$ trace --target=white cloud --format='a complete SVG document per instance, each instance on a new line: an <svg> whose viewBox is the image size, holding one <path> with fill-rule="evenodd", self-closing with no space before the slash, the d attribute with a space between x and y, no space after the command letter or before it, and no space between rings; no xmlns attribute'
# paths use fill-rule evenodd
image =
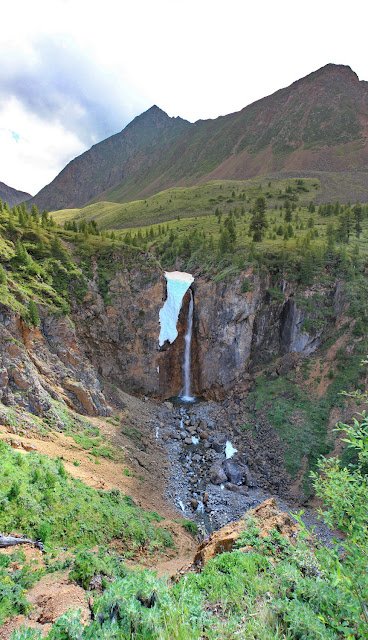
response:
<svg viewBox="0 0 368 640"><path fill-rule="evenodd" d="M329 62L350 64L362 79L368 78L368 61L365 50L367 10L360 0L351 0L348 6L337 0L312 0L303 4L287 0L261 0L257 3L246 0L143 0L105 0L96 4L86 0L14 0L2 7L2 29L0 35L0 128L21 129L17 119L23 113L21 123L30 142L25 154L20 143L10 146L12 159L9 163L2 152L0 159L0 178L20 188L40 189L80 149L122 128L132 117L155 103L172 115L179 115L190 120L213 117L237 110ZM3 123L4 105L14 95L24 107L14 111L6 128ZM55 132L52 158L49 152L49 137ZM34 135L29 127L34 127L40 135ZM45 127L46 135L40 132L40 125Z"/></svg>
<svg viewBox="0 0 368 640"><path fill-rule="evenodd" d="M84 151L84 146L78 138L70 131L66 131L60 123L49 123L26 111L16 99L12 98L1 107L0 115L1 181L12 186L33 194L40 181L40 175L42 175L43 184L50 182L64 165L73 157Z"/></svg>

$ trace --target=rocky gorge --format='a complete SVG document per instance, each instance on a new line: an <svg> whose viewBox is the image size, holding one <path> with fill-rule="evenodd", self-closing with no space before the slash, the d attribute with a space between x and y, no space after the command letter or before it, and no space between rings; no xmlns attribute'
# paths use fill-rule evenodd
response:
<svg viewBox="0 0 368 640"><path fill-rule="evenodd" d="M250 268L228 281L217 282L198 273L184 297L177 324L178 337L172 342L159 346L159 312L166 298L166 282L159 268L137 269L115 268L105 292L101 292L101 278L96 264L83 300L74 304L70 317L58 317L44 314L39 328L31 328L4 306L1 315L1 371L0 384L4 423L12 423L19 414L26 425L30 424L29 415L45 419L53 428L64 429L62 406L87 416L110 415L113 411L103 389L108 385L148 400L163 409L152 428L171 469L166 496L186 517L193 517L207 530L216 529L273 493L298 502L303 501L303 493L299 489L290 496L291 480L283 462L284 444L267 421L258 420L256 434L244 429L244 402L253 386L255 376L266 369L273 376L293 370L316 349L343 312L344 300L341 286L327 287L316 286L297 291L287 282L272 283L270 276L260 276ZM180 406L170 400L180 395L183 377L182 363L189 302L193 297L193 330L191 346L191 382L193 393L201 400L193 405ZM316 310L312 302L316 296L322 297L331 312L323 325L313 326ZM228 440L236 449L234 456L226 459L225 446Z"/></svg>

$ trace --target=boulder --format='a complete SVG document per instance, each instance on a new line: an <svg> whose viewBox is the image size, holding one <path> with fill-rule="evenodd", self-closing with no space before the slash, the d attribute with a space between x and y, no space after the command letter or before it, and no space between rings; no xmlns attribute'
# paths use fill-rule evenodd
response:
<svg viewBox="0 0 368 640"><path fill-rule="evenodd" d="M218 453L220 453L224 451L225 445L225 439L224 441L214 440L212 443L212 448Z"/></svg>
<svg viewBox="0 0 368 640"><path fill-rule="evenodd" d="M247 493L247 487L234 484L230 482L226 482L224 485L225 489L229 490L230 491L244 495L248 494Z"/></svg>
<svg viewBox="0 0 368 640"><path fill-rule="evenodd" d="M229 459L224 462L223 467L227 477L230 483L234 484L239 486L246 483L247 477L247 466Z"/></svg>
<svg viewBox="0 0 368 640"><path fill-rule="evenodd" d="M217 463L217 464L212 465L209 470L209 474L210 480L213 484L218 485L222 484L222 483L226 482L227 478L227 476L224 470L221 465L222 464Z"/></svg>

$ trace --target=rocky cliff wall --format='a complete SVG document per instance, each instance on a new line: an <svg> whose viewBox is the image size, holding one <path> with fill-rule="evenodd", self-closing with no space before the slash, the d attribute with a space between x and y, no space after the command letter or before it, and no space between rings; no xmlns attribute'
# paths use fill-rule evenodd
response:
<svg viewBox="0 0 368 640"><path fill-rule="evenodd" d="M235 386L246 389L251 371L260 364L291 352L308 355L318 348L325 327L306 331L305 322L313 318L313 304L308 311L297 302L293 288L285 282L273 287L269 277L260 278L249 270L230 282L218 282L198 275L192 286L194 297L194 317L192 351L192 387L195 394L220 399ZM185 296L178 324L178 337L172 345L166 343L160 350L158 345L159 327L159 311L166 297L166 282L160 270L144 277L138 270L117 273L109 285L109 305L105 304L96 287L92 285L84 303L75 310L74 317L78 335L84 346L86 354L101 376L131 392L166 398L180 394L182 383L182 358L189 300L189 293ZM334 295L333 289L325 289L318 292L328 307ZM311 289L301 293L308 299L317 292Z"/></svg>
<svg viewBox="0 0 368 640"><path fill-rule="evenodd" d="M96 277L92 279L83 302L74 308L71 318L44 315L39 329L31 329L3 305L0 311L0 401L7 406L19 406L34 414L43 415L52 409L52 399L61 400L78 412L91 415L106 414L109 410L99 383L105 380L131 393L167 399L180 393L182 386L182 362L189 298L186 293L178 324L178 337L172 345L166 344L159 350L159 311L166 297L166 280L158 267L151 270L119 270L110 281L107 296L101 295ZM273 287L268 277L261 278L250 271L229 282L217 282L198 275L192 287L194 298L194 317L192 351L192 390L197 395L220 400L233 388L246 392L254 369L274 358L294 352L307 356L318 348L328 323L313 330L306 331L306 321L313 319L313 304L309 304L309 310L300 305L292 288L286 282ZM336 295L333 290L318 291L319 298L326 307L341 297L341 288L337 288ZM306 301L316 293L306 289L302 294Z"/></svg>
<svg viewBox="0 0 368 640"><path fill-rule="evenodd" d="M0 419L6 422L7 409L18 409L37 416L46 418L55 426L63 426L57 406L64 405L82 414L91 415L108 415L110 410L101 391L100 384L93 366L86 357L82 346L76 335L75 327L70 318L50 316L42 317L40 328L30 328L4 305L0 305L0 401L5 408L1 412Z"/></svg>

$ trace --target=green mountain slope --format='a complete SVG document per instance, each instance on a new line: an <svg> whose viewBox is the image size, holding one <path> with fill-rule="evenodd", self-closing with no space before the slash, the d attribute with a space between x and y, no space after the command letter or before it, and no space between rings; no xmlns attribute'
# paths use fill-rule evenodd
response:
<svg viewBox="0 0 368 640"><path fill-rule="evenodd" d="M153 107L133 120L123 131L95 145L89 150L69 163L51 184L45 187L30 201L30 205L35 204L41 209L53 210L68 207L80 207L97 197L101 192L123 181L137 180L137 176L144 176L147 171L155 172L155 166L165 154L167 148L189 124L180 118L171 118L157 107Z"/></svg>
<svg viewBox="0 0 368 640"><path fill-rule="evenodd" d="M96 202L80 209L66 209L53 212L53 218L59 224L74 220L78 222L84 220L88 222L94 220L100 229L121 229L155 224L183 218L191 218L197 216L209 216L221 209L221 213L227 213L235 206L245 209L249 209L250 203L260 194L260 186L264 190L270 206L274 206L281 201L280 195L285 193L285 189L289 185L297 189L300 202L304 203L314 200L319 191L319 181L311 179L303 180L303 185L298 190L297 179L269 181L257 179L251 179L242 181L230 180L218 180L191 187L176 187L162 191L143 200L137 200L125 203L111 202Z"/></svg>
<svg viewBox="0 0 368 640"><path fill-rule="evenodd" d="M366 134L368 119L368 83L359 80L356 74L347 66L330 64L283 89L248 106L236 113L191 124L179 118L171 118L157 107L153 107L130 123L122 132L96 145L70 163L59 175L32 200L41 208L56 209L78 207L95 200L121 202L146 197L172 186L187 186L214 179L241 179L282 171L314 171L323 172L362 171L366 183L368 171L368 150Z"/></svg>

